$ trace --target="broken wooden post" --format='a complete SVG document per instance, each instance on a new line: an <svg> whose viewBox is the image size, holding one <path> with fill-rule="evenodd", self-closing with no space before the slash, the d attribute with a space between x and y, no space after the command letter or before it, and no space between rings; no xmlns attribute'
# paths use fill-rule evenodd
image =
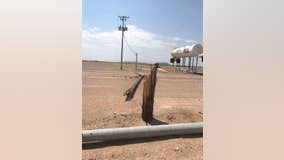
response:
<svg viewBox="0 0 284 160"><path fill-rule="evenodd" d="M150 123L153 118L153 110L154 98L156 82L157 81L156 78L157 69L159 66L158 64L154 64L154 65L151 70L151 73L148 75L146 77L143 88L143 95L142 112L142 118L145 122L146 124Z"/></svg>

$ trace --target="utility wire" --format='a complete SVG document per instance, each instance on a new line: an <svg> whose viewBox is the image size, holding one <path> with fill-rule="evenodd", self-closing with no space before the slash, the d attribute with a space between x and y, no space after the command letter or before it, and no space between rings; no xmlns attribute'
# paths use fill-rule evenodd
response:
<svg viewBox="0 0 284 160"><path fill-rule="evenodd" d="M137 53L129 44L125 35L124 34L126 44L127 44L128 49L129 47L130 52L131 52L135 55Z"/></svg>

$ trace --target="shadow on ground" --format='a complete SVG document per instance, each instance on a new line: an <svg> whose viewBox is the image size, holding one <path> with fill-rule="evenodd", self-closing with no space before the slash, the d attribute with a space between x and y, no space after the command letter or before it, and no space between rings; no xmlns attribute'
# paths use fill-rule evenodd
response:
<svg viewBox="0 0 284 160"><path fill-rule="evenodd" d="M151 122L148 124L153 125L165 125L169 124L169 123L159 120L155 118L153 118Z"/></svg>
<svg viewBox="0 0 284 160"><path fill-rule="evenodd" d="M201 73L195 72L192 74L201 75L202 77L203 73Z"/></svg>

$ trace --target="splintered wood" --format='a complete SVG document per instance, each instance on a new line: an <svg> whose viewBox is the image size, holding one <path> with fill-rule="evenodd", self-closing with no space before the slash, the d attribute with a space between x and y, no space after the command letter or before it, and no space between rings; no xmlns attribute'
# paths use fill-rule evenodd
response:
<svg viewBox="0 0 284 160"><path fill-rule="evenodd" d="M154 65L151 70L151 73L148 75L146 77L143 88L143 95L142 112L142 119L146 122L144 123L149 124L153 118L153 106L154 102L155 88L157 80L156 77L157 72L158 64L154 64Z"/></svg>

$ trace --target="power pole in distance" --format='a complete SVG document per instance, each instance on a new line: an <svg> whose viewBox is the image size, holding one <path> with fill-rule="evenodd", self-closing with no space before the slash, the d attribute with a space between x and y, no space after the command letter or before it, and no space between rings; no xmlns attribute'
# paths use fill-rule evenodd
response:
<svg viewBox="0 0 284 160"><path fill-rule="evenodd" d="M121 24L118 29L120 30L118 31L122 31L121 47L121 64L120 68L122 71L123 67L123 65L122 67L123 63L123 45L124 35L124 31L127 31L127 27L125 26L125 22L127 18L130 18L127 16L118 16L122 22L122 26Z"/></svg>
<svg viewBox="0 0 284 160"><path fill-rule="evenodd" d="M136 60L135 67L137 71L137 69L138 57L138 53L136 52L135 51Z"/></svg>

